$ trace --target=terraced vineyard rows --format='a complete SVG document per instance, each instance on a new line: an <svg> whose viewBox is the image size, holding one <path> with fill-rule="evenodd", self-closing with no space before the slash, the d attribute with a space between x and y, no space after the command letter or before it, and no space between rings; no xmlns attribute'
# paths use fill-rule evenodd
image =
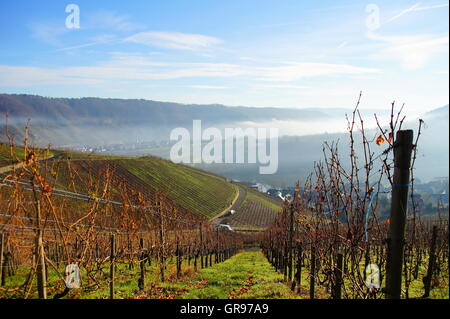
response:
<svg viewBox="0 0 450 319"><path fill-rule="evenodd" d="M109 167L113 173L115 183L125 183L130 188L139 193L145 198L153 198L158 191L164 192L173 205L178 207L178 214L194 214L198 217L211 217L227 208L235 194L234 186L219 178L202 172L198 173L193 169L182 166L177 166L166 161L154 158L148 159L118 159L70 160L71 170L76 171L78 176L70 176L68 164L62 160L59 164L56 160L54 166L59 166L57 186L74 191L85 189L89 183L87 176L101 175L105 168ZM172 172L161 174L161 170Z"/></svg>
<svg viewBox="0 0 450 319"><path fill-rule="evenodd" d="M278 212L265 205L259 201L252 200L248 200L238 212L228 218L229 225L234 229L241 228L265 228L272 224L276 218L278 214Z"/></svg>
<svg viewBox="0 0 450 319"><path fill-rule="evenodd" d="M268 194L257 191L254 189L245 185L243 185L246 189L249 194L258 196L260 199L268 203L265 204L272 204L280 208L283 204L283 201L279 198L268 195Z"/></svg>
<svg viewBox="0 0 450 319"><path fill-rule="evenodd" d="M222 178L192 169L185 166L180 166L161 159L143 159L137 159L115 160L114 163L122 167L149 186L155 189L165 192L168 198L176 202L181 206L197 214L203 215L209 218L221 212L230 205L237 191L235 187Z"/></svg>

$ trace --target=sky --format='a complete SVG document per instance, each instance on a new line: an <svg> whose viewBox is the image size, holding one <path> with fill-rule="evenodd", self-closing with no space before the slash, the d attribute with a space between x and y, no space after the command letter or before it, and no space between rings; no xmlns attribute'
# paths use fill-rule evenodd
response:
<svg viewBox="0 0 450 319"><path fill-rule="evenodd" d="M221 104L236 106L309 108L314 107L348 108L355 105L359 92L363 91L362 108L388 108L393 100L404 104L407 111L417 114L448 104L449 66L449 3L444 1L375 1L225 0L201 0L65 1L45 0L39 1L1 0L0 8L0 93L21 93L57 97L92 97L145 99L193 104Z"/></svg>

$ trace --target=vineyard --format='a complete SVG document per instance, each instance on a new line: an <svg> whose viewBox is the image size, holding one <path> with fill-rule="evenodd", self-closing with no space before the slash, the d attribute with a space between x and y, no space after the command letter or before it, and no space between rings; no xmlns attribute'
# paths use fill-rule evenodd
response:
<svg viewBox="0 0 450 319"><path fill-rule="evenodd" d="M187 167L174 164L164 160L152 158L143 158L141 159L130 159L114 161L120 166L153 188L164 192L166 196L175 201L185 208L195 213L203 215L210 218L220 213L228 207L235 196L236 192L235 187L224 179L214 175Z"/></svg>
<svg viewBox="0 0 450 319"><path fill-rule="evenodd" d="M364 129L364 123L357 106L349 122L349 159L344 159L340 153L337 144L324 144L324 161L316 163L314 172L302 187L297 185L294 196L286 200L283 210L275 222L263 235L262 246L267 259L284 277L289 286L298 293L310 298L356 299L403 298L448 298L449 278L448 213L443 212L436 220L422 219L418 206L414 200L414 168L422 124L420 120L416 137L413 139L413 130L402 130L403 118L400 111L395 115L393 103L391 121L387 126L378 125L379 130L372 139ZM384 192L392 193L390 218L382 221L377 214L377 206L384 179L391 185L391 189ZM358 137L363 143L363 155L358 157L354 147ZM386 147L376 152L371 148L381 148Z"/></svg>
<svg viewBox="0 0 450 319"><path fill-rule="evenodd" d="M93 157L89 159L60 153L54 158L41 155L43 151L28 147L26 137L21 155L13 153L16 147L11 148L10 158L21 158L16 165L4 173L1 180L0 204L1 264L0 296L4 298L56 298L69 297L76 298L99 297L106 295L110 298L121 297L116 287L131 286L133 292L153 298L155 277L160 282L172 281L226 260L238 251L248 239L243 235L224 231L213 227L205 216L214 214L228 204L229 197L233 195L234 187L214 176L185 167L178 167L165 176L148 175L152 183L145 182L146 174L163 171L164 166L174 165L162 160L150 159L136 159L135 173L140 172L142 179L131 173L125 159ZM76 289L75 296L67 283L67 276L83 277L83 289ZM211 185L209 193L199 191L205 183ZM170 187L168 196L162 192ZM191 210L197 201L206 203L197 205ZM157 297L165 297L161 291ZM72 288L80 286L78 281Z"/></svg>
<svg viewBox="0 0 450 319"><path fill-rule="evenodd" d="M235 183L239 190L239 196L231 209L235 210L234 214L225 216L219 219L219 223L230 225L234 230L241 231L262 231L268 228L275 220L282 207L282 201L275 198L270 197L263 193L256 191L245 185L240 183Z"/></svg>
<svg viewBox="0 0 450 319"><path fill-rule="evenodd" d="M236 213L227 219L227 221L232 228L236 230L243 229L264 229L271 225L275 220L278 214L278 212L269 207L266 206L259 201L248 200Z"/></svg>
<svg viewBox="0 0 450 319"><path fill-rule="evenodd" d="M414 169L422 124L421 120L414 140L412 130L402 130L401 110L395 115L393 104L391 122L368 135L357 105L349 122L349 159L344 158L337 143L323 145L324 160L315 164L313 172L307 180L296 185L295 194L280 201L238 183L232 183L218 176L156 158L135 158L91 156L60 151L51 151L29 147L26 133L22 148L15 146L9 135L10 147L2 147L3 161L17 164L2 171L0 184L0 298L155 298L329 298L336 299L425 298L448 298L449 269L448 220L444 213L437 219L423 219L414 198ZM391 216L386 220L379 217L378 210L379 196L388 192L391 196ZM217 226L216 216L220 223L227 223L235 230L231 231ZM222 216L230 207L237 209L234 214ZM355 150L359 140L362 145L362 153ZM388 182L391 188L383 187Z"/></svg>

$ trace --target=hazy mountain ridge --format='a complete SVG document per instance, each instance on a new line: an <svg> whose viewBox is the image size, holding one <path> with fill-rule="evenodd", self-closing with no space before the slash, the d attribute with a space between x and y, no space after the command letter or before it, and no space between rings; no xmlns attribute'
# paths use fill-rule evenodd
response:
<svg viewBox="0 0 450 319"><path fill-rule="evenodd" d="M11 116L16 117L28 116L33 117L44 117L49 120L60 120L64 118L69 118L73 121L92 121L96 119L107 121L119 120L124 123L136 124L140 123L155 124L183 124L188 123L195 119L200 119L211 123L215 122L265 120L276 118L281 120L294 118L306 120L310 118L329 117L326 113L317 110L309 109L302 110L283 108L230 107L216 104L206 105L178 104L178 103L131 99L76 98L46 98L41 96L0 94L0 112L4 114L8 111Z"/></svg>
<svg viewBox="0 0 450 319"><path fill-rule="evenodd" d="M229 123L281 120L288 120L307 121L313 119L326 119L330 116L321 110L308 109L302 110L282 108L230 107L220 105L187 105L175 103L146 100L137 100L89 98L49 98L31 95L18 95L0 94L0 115L4 118L8 113L10 125L19 137L27 120L31 119L32 134L38 144L69 145L84 145L89 142L90 144L129 143L137 140L168 139L170 131L176 127L192 127L192 120L201 120L206 125L217 125Z"/></svg>

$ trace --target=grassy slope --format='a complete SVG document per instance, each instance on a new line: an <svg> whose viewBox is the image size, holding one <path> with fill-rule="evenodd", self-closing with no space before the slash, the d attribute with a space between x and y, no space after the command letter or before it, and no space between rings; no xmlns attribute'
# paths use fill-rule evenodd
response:
<svg viewBox="0 0 450 319"><path fill-rule="evenodd" d="M11 157L10 147L9 145L4 143L0 143L0 167L1 167L13 164L20 162L24 160L24 148L20 146L14 146L13 149L15 156ZM42 158L46 156L50 156L54 155L52 151L48 151L45 149L38 149L37 151L39 159L40 158Z"/></svg>
<svg viewBox="0 0 450 319"><path fill-rule="evenodd" d="M181 206L195 213L204 215L209 218L213 217L221 212L228 207L235 196L237 191L235 187L224 179L205 172L196 170L186 166L178 165L172 163L161 159L153 158L141 158L137 159L126 159L114 160L120 165L153 188L162 191L171 199L175 201Z"/></svg>
<svg viewBox="0 0 450 319"><path fill-rule="evenodd" d="M282 208L282 203L280 200L273 198L273 199L262 193L257 191L246 185L242 184L240 184L240 186L246 189L246 197L244 201L241 205L240 208L245 206L248 202L249 201L255 201L259 202L263 205L276 211L280 211Z"/></svg>
<svg viewBox="0 0 450 319"><path fill-rule="evenodd" d="M219 176L195 169L188 166L175 164L169 161L155 157L149 157L135 158L114 156L91 155L67 151L53 151L55 158L64 160L69 159L73 162L78 162L83 161L95 163L105 163L109 161L120 166L140 180L144 182L150 188L157 191L161 191L170 199L174 201L182 207L195 214L199 214L211 218L228 208L235 197L237 193L237 187ZM5 165L11 164L9 155L9 149L3 147L0 153L0 161L3 153L5 160L10 160ZM23 157L23 149L17 148L16 153L19 158ZM64 184L59 186L64 188ZM82 190L76 190L82 192Z"/></svg>
<svg viewBox="0 0 450 319"><path fill-rule="evenodd" d="M21 160L23 160L23 155L24 151L22 147L19 147L15 146L14 149L17 159L12 157L11 158L10 147L8 144L0 143L0 167L10 165L14 163L16 163Z"/></svg>

